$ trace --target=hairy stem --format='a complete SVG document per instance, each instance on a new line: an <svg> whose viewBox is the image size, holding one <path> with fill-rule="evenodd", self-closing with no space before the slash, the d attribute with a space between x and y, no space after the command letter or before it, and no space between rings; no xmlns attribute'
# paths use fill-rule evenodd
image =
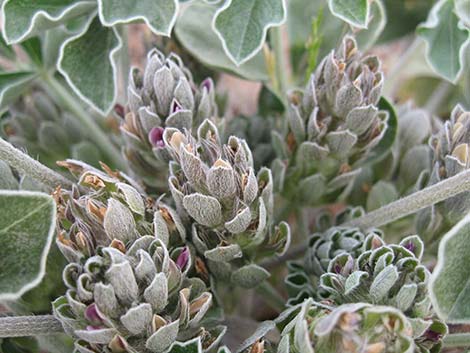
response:
<svg viewBox="0 0 470 353"><path fill-rule="evenodd" d="M49 335L63 332L63 328L60 322L52 315L44 315L42 316L24 316L6 317L0 318L0 338L13 337L37 336L40 335Z"/></svg>
<svg viewBox="0 0 470 353"><path fill-rule="evenodd" d="M287 71L288 70L285 55L283 35L283 26L279 26L272 29L272 41L271 41L273 48L275 57L276 73L277 80L278 86L278 92L282 97L285 94L288 86Z"/></svg>
<svg viewBox="0 0 470 353"><path fill-rule="evenodd" d="M452 333L454 334L449 334L444 337L443 343L444 347L448 348L465 347L470 347L470 333Z"/></svg>
<svg viewBox="0 0 470 353"><path fill-rule="evenodd" d="M300 257L306 252L307 246L307 245L302 243L290 248L284 255L278 257L274 257L269 259L262 262L261 261L261 266L265 268L267 270L271 270L277 266L285 264L287 261L299 258Z"/></svg>
<svg viewBox="0 0 470 353"><path fill-rule="evenodd" d="M86 129L90 137L102 152L103 151L116 168L123 170L125 170L126 165L117 147L115 147L106 134L102 130L100 126L94 121L91 115L86 112L83 108L70 94L67 89L60 84L55 78L50 75L47 75L44 82L47 87L57 96L76 117Z"/></svg>
<svg viewBox="0 0 470 353"><path fill-rule="evenodd" d="M466 191L470 191L470 170L466 170L456 175L396 201L371 212L359 218L350 221L344 224L344 226L352 226L366 229L381 226L416 212L422 209L430 206Z"/></svg>
<svg viewBox="0 0 470 353"><path fill-rule="evenodd" d="M4 161L19 172L28 176L41 183L54 189L58 186L68 187L72 187L72 182L60 174L50 169L13 146L8 142L1 138L0 139L0 160Z"/></svg>
<svg viewBox="0 0 470 353"><path fill-rule="evenodd" d="M285 300L273 286L269 282L265 281L255 288L256 292L261 295L267 304L274 309L280 312L284 310L285 304Z"/></svg>

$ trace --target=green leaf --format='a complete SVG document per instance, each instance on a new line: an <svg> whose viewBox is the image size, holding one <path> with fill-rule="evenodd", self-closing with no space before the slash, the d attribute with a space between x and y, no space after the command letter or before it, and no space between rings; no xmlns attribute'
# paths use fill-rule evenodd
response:
<svg viewBox="0 0 470 353"><path fill-rule="evenodd" d="M418 27L417 31L427 43L427 51L426 56L427 60L434 70L449 81L456 82L463 71L464 51L465 47L470 41L470 31L461 24L459 18L454 11L454 0L440 0L433 8L426 22Z"/></svg>
<svg viewBox="0 0 470 353"><path fill-rule="evenodd" d="M470 261L468 261L470 254L470 215L467 215L444 236L440 243L437 264L430 281L430 294L434 309L440 318L449 323L469 323L470 321L470 287Z"/></svg>
<svg viewBox="0 0 470 353"><path fill-rule="evenodd" d="M20 71L22 72L6 72L0 73L0 110L4 109L6 106L16 100L25 90L29 88L32 82L38 75L34 72Z"/></svg>
<svg viewBox="0 0 470 353"><path fill-rule="evenodd" d="M150 1L132 0L98 0L99 14L101 21L104 26L113 26L117 24L123 24L138 21L144 21L155 34L169 36L176 20L178 5L177 0L154 0Z"/></svg>
<svg viewBox="0 0 470 353"><path fill-rule="evenodd" d="M368 0L330 0L328 2L330 10L334 15L353 26L361 28L367 28L367 24L369 16L370 6Z"/></svg>
<svg viewBox="0 0 470 353"><path fill-rule="evenodd" d="M367 199L366 208L368 212L377 209L390 203L398 199L399 195L393 183L388 182L380 180L374 185L368 195Z"/></svg>
<svg viewBox="0 0 470 353"><path fill-rule="evenodd" d="M457 14L467 27L470 27L470 0L455 0L455 9Z"/></svg>
<svg viewBox="0 0 470 353"><path fill-rule="evenodd" d="M270 277L270 273L263 268L255 264L249 264L238 269L232 273L231 280L233 284L240 286L244 288L252 288L262 283L266 279Z"/></svg>
<svg viewBox="0 0 470 353"><path fill-rule="evenodd" d="M2 244L0 251L0 296L0 300L14 300L27 291L38 285L44 277L47 257L54 234L56 218L56 211L55 204L51 196L43 193L33 192L0 190L0 237Z"/></svg>
<svg viewBox="0 0 470 353"><path fill-rule="evenodd" d="M32 62L37 65L40 66L42 65L42 59L43 61L42 54L41 42L39 38L40 37L32 37L21 43L22 47L28 55Z"/></svg>
<svg viewBox="0 0 470 353"><path fill-rule="evenodd" d="M398 122L396 113L394 108L391 103L387 101L384 97L381 97L378 105L379 109L387 111L389 115L387 125L387 129L382 139L379 143L370 153L369 157L365 161L361 162L361 166L370 165L380 161L387 156L391 149L393 145L397 135L398 129Z"/></svg>
<svg viewBox="0 0 470 353"><path fill-rule="evenodd" d="M217 8L203 3L194 2L189 5L178 18L175 28L175 33L182 45L201 62L209 66L226 71L251 80L267 81L268 77L266 66L262 52L256 55L244 64L237 66L233 63L225 53L223 47L216 34L210 26L201 26L200 23L210 23Z"/></svg>
<svg viewBox="0 0 470 353"><path fill-rule="evenodd" d="M90 12L96 7L96 1L70 0L37 0L33 1L27 0L5 0L3 4L1 14L3 19L2 28L3 36L8 44L18 43L32 36L39 34L48 29L57 26L70 20Z"/></svg>
<svg viewBox="0 0 470 353"><path fill-rule="evenodd" d="M361 50L365 51L372 47L376 42L384 30L387 23L387 17L385 9L382 0L376 0L371 4L369 20L367 27L367 30L363 30L359 31L356 35L356 40Z"/></svg>
<svg viewBox="0 0 470 353"><path fill-rule="evenodd" d="M84 32L78 34L65 41L61 48L58 64L59 71L63 74L69 84L74 90L77 95L93 108L106 115L113 108L117 95L117 64L116 66L117 55L122 46L122 42L117 32L114 28L103 27L100 22L98 17L95 17L85 28Z"/></svg>
<svg viewBox="0 0 470 353"><path fill-rule="evenodd" d="M212 26L222 42L225 51L229 57L235 64L239 65L247 61L259 52L265 40L267 31L270 27L282 25L286 18L286 8L284 0L228 0L216 13L213 19Z"/></svg>

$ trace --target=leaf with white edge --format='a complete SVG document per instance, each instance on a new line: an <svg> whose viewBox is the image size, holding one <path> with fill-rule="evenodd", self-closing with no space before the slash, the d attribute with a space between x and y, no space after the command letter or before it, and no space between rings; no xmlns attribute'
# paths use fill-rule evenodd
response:
<svg viewBox="0 0 470 353"><path fill-rule="evenodd" d="M376 43L386 26L387 22L387 17L385 7L382 0L376 0L371 3L370 13L367 26L367 29L357 32L355 37L359 47L362 51L366 51Z"/></svg>
<svg viewBox="0 0 470 353"><path fill-rule="evenodd" d="M264 58L262 53L259 53L242 65L236 66L229 58L226 54L220 41L211 26L201 26L200 23L210 23L217 8L203 3L194 2L190 4L181 14L178 18L175 28L175 33L182 45L201 62L209 66L227 71L251 80L267 81L268 76Z"/></svg>
<svg viewBox="0 0 470 353"><path fill-rule="evenodd" d="M21 71L23 72L6 72L0 73L0 110L3 110L9 104L16 100L31 84L33 80L37 77L37 73L33 72Z"/></svg>
<svg viewBox="0 0 470 353"><path fill-rule="evenodd" d="M470 0L455 0L455 9L457 14L467 27L470 27Z"/></svg>
<svg viewBox="0 0 470 353"><path fill-rule="evenodd" d="M121 1L123 0L98 0L99 14L101 21L103 25L111 27L117 24L124 24L139 21L144 21L154 34L169 36L176 20L178 9L178 0L155 0L151 1L131 0Z"/></svg>
<svg viewBox="0 0 470 353"><path fill-rule="evenodd" d="M228 0L221 8L217 10L213 19L212 26L222 42L224 50L229 57L236 65L240 65L250 59L260 51L266 39L267 30L272 27L279 26L286 20L286 9L285 0Z"/></svg>
<svg viewBox="0 0 470 353"><path fill-rule="evenodd" d="M0 239L2 243L0 250L0 301L17 299L26 292L39 284L45 273L47 256L54 236L56 217L56 209L54 201L50 195L37 192L13 191L0 190Z"/></svg>
<svg viewBox="0 0 470 353"><path fill-rule="evenodd" d="M2 24L2 32L5 39L8 44L18 43L30 37L41 33L48 29L55 27L72 19L91 12L96 8L96 2L88 0L37 0L33 1L25 0L6 0L3 4L1 13L3 21Z"/></svg>
<svg viewBox="0 0 470 353"><path fill-rule="evenodd" d="M334 15L353 26L361 28L367 28L367 24L369 16L370 5L368 0L329 0L328 3L330 10Z"/></svg>
<svg viewBox="0 0 470 353"><path fill-rule="evenodd" d="M69 84L74 90L77 95L93 108L106 115L113 108L117 95L117 64L116 66L117 55L122 47L122 42L117 32L114 28L103 27L100 22L98 17L95 17L85 28L83 32L70 38L62 45L58 61L58 68Z"/></svg>
<svg viewBox="0 0 470 353"><path fill-rule="evenodd" d="M197 337L193 339L185 342L175 342L171 347L169 351L169 353L202 353L203 351L200 337Z"/></svg>
<svg viewBox="0 0 470 353"><path fill-rule="evenodd" d="M455 82L460 76L463 70L464 54L465 47L470 41L470 33L469 29L463 26L455 12L453 0L440 0L432 9L427 21L418 27L417 32L427 43L426 59L434 70L449 81Z"/></svg>
<svg viewBox="0 0 470 353"><path fill-rule="evenodd" d="M439 245L438 259L436 267L432 274L429 286L431 301L436 312L441 319L449 323L470 323L470 307L468 304L470 301L470 263L468 259L470 255L470 215L467 215L444 236Z"/></svg>

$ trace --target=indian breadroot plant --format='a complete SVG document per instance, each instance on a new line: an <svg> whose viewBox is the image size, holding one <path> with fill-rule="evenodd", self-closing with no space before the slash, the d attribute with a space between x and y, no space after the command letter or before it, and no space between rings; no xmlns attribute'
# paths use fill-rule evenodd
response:
<svg viewBox="0 0 470 353"><path fill-rule="evenodd" d="M462 352L470 346L469 276L470 110L469 82L470 4L467 0L441 0L434 2L384 1L233 0L215 1L139 0L131 2L106 1L26 2L6 0L1 5L0 84L0 353L415 353Z"/></svg>

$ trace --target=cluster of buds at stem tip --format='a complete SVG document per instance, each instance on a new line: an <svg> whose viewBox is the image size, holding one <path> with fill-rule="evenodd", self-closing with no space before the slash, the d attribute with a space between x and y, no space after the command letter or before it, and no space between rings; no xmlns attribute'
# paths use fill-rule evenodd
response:
<svg viewBox="0 0 470 353"><path fill-rule="evenodd" d="M194 126L198 126L204 119L215 119L217 115L217 107L215 103L215 93L214 84L211 79L206 79L197 87L193 81L191 74L177 55L172 54L167 57L154 48L148 55L147 64L143 73L135 68L131 70L129 79L127 112L122 123L121 128L125 141L124 155L129 162L132 170L147 186L158 191L167 191L167 184L168 156L163 138L163 132L168 127L191 131Z"/></svg>
<svg viewBox="0 0 470 353"><path fill-rule="evenodd" d="M170 207L145 195L138 184L122 172L114 171L102 163L104 172L79 161L67 160L58 164L69 169L77 178L77 184L70 190L57 189L54 194L58 210L58 236L57 243L59 248L67 259L71 262L77 262L95 255L98 248L104 246L112 246L124 250L142 235L152 234L166 245L181 245L186 237L186 231L177 213Z"/></svg>
<svg viewBox="0 0 470 353"><path fill-rule="evenodd" d="M278 353L298 352L313 353L319 352L324 353L344 352L349 353L383 353L390 352L399 353L430 352L439 351L441 344L440 339L446 332L445 325L438 323L426 326L421 326L407 318L401 311L394 307L360 303L345 304L335 308L308 299L302 303L282 313L276 321L281 332L281 339L278 345Z"/></svg>
<svg viewBox="0 0 470 353"><path fill-rule="evenodd" d="M127 250L114 245L99 248L95 255L84 261L71 263L64 269L63 279L67 287L65 296L58 298L53 304L53 313L62 324L66 333L75 338L75 348L78 353L166 353L174 344L199 339L204 353L215 350L226 328L204 320L213 302L212 294L207 290L204 282L198 278L189 276L193 263L189 247L177 247L170 251L161 240L149 235L137 238Z"/></svg>
<svg viewBox="0 0 470 353"><path fill-rule="evenodd" d="M457 174L469 168L470 166L470 112L465 110L458 104L452 111L450 119L446 121L439 132L431 138L429 143L433 151L432 166L430 173L428 185L432 185ZM417 215L416 223L417 229L431 237L446 231L446 224L452 224L456 222L466 215L470 209L470 193L465 192L424 210Z"/></svg>
<svg viewBox="0 0 470 353"><path fill-rule="evenodd" d="M290 233L288 225L283 222L277 226L273 226L272 216L273 212L273 184L271 170L262 167L256 175L254 168L252 154L246 142L238 137L230 136L226 144L221 144L218 128L210 121L206 120L197 129L197 138L188 133L184 134L179 129L167 128L163 136L173 160L170 165L169 187L177 208L178 213L183 219L192 222L192 240L198 252L204 256L210 268L221 278L231 278L241 286L251 286L259 283L240 283L239 277L248 278L266 277L267 271L253 264L238 269L243 273L233 272L230 263L244 264L268 256L285 253L290 241ZM244 275L246 271L252 276Z"/></svg>
<svg viewBox="0 0 470 353"><path fill-rule="evenodd" d="M68 158L78 159L97 166L99 161L103 160L103 155L97 146L89 140L87 132L73 115L57 106L45 93L40 90L36 90L30 94L24 96L9 107L7 117L1 120L0 135L4 135L8 141L18 148L27 151L29 155L33 156L50 168L57 169L56 161ZM105 129L111 131L108 135L112 141L112 129Z"/></svg>
<svg viewBox="0 0 470 353"><path fill-rule="evenodd" d="M273 142L280 159L273 164L273 171L277 178L276 183L286 196L304 204L316 205L320 202L336 199L339 193L348 189L361 169L362 163L373 153L373 149L380 143L387 129L388 113L378 108L383 84L383 76L378 58L373 56L363 57L358 50L355 40L350 37L345 37L339 49L324 58L311 78L305 90L298 90L290 93L287 117L289 127L285 138L274 133Z"/></svg>

